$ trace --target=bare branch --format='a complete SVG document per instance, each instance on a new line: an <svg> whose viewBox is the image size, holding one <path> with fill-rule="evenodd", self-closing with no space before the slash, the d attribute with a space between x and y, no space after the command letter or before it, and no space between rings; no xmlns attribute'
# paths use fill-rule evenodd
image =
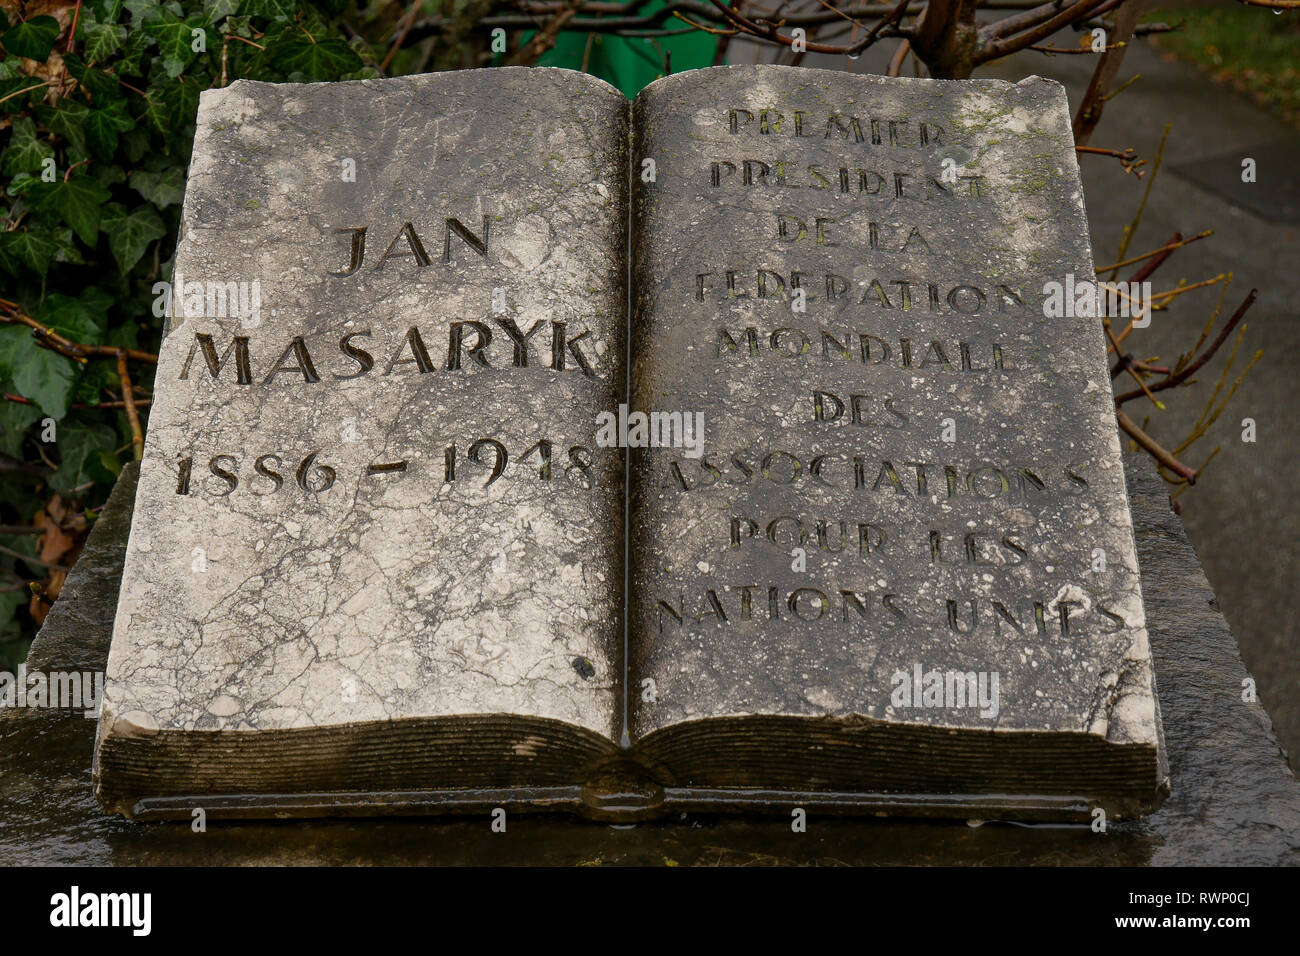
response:
<svg viewBox="0 0 1300 956"><path fill-rule="evenodd" d="M1252 289L1215 339L1202 354L1181 370L1161 380L1150 384L1150 391L1157 391L1178 386L1187 380L1208 362L1224 343L1256 299L1257 290ZM1118 405L1140 396L1143 392L1135 390L1123 393L1114 399Z"/></svg>
<svg viewBox="0 0 1300 956"><path fill-rule="evenodd" d="M1044 39L1062 27L1092 15L1110 0L1075 0L1054 16L1037 24L1026 32L1011 36L1006 27L1007 23L1016 19L1012 16L994 24L990 36L999 38L981 45L977 61L981 63L1002 57Z"/></svg>
<svg viewBox="0 0 1300 956"><path fill-rule="evenodd" d="M1197 476L1196 471L1178 461L1172 454L1132 421L1122 409L1116 409L1116 416L1119 426L1145 450L1149 453L1164 467L1183 478L1190 484L1194 484Z"/></svg>
<svg viewBox="0 0 1300 956"><path fill-rule="evenodd" d="M1086 145L1100 120L1104 104L1110 97L1109 90L1122 63L1128 44L1136 30L1139 11L1137 3L1130 3L1120 9L1116 17L1113 35L1114 43L1108 43L1095 70L1075 116L1073 128L1076 145L1081 146Z"/></svg>

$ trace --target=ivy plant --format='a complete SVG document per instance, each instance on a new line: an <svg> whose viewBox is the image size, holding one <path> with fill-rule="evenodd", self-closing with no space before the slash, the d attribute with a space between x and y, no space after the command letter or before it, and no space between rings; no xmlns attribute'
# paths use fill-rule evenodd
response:
<svg viewBox="0 0 1300 956"><path fill-rule="evenodd" d="M15 669L123 464L138 452L141 421L146 418L161 323L157 284L169 280L200 91L242 79L300 82L374 77L390 25L337 0L307 4L298 0L82 0L64 5L41 4L49 13L23 17L24 4L0 4L0 423L0 669ZM379 42L374 46L362 36L368 26Z"/></svg>

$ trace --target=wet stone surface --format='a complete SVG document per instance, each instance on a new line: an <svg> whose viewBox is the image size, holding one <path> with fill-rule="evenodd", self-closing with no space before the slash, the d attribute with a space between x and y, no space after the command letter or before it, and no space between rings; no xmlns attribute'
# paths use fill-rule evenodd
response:
<svg viewBox="0 0 1300 956"><path fill-rule="evenodd" d="M135 824L101 810L92 797L90 771L94 722L79 715L37 710L0 712L0 858L10 864L548 864L611 863L729 865L780 864L1072 864L1091 865L1300 864L1300 786L1287 768L1262 707L1240 702L1241 682L1248 676L1179 520L1169 509L1166 490L1144 459L1128 462L1133 515L1168 747L1173 792L1160 810L1143 821L1113 824L1101 835L1084 826L1037 826L810 817L807 833L791 834L788 818L693 817L617 829L561 816L512 817L508 838L491 832L488 817L407 820L214 823L201 835L185 824ZM63 614L52 614L32 650L46 668L101 666L108 652L114 600L133 495L134 466L130 467L70 578ZM82 586L101 576L108 586L96 592Z"/></svg>
<svg viewBox="0 0 1300 956"><path fill-rule="evenodd" d="M701 413L706 437L702 455L652 448L631 458L631 616L632 687L653 680L658 699L631 705L634 737L694 718L756 713L1015 732L1047 730L1145 748L1149 791L1156 789L1159 730L1148 642L1101 330L1094 314L1047 317L1046 283L1094 277L1065 91L1053 81L916 81L772 67L726 67L672 76L647 87L634 108L635 154L656 158L657 179L634 193L632 403L636 408ZM900 698L898 675L954 672L998 676L1000 707L922 706L920 686Z"/></svg>

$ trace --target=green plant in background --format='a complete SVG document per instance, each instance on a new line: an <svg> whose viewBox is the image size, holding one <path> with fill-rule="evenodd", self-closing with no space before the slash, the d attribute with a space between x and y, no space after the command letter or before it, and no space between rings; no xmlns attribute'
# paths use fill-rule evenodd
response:
<svg viewBox="0 0 1300 956"><path fill-rule="evenodd" d="M1224 4L1213 7L1182 7L1153 11L1150 16L1176 26L1175 31L1156 37L1159 47L1209 70L1215 81L1228 83L1292 125L1300 125L1300 18L1295 11L1286 11L1276 17L1261 9Z"/></svg>
<svg viewBox="0 0 1300 956"><path fill-rule="evenodd" d="M161 330L156 283L168 280L200 91L241 77L275 81L316 81L379 76L366 43L348 40L339 25L344 2L306 4L288 0L215 0L159 3L146 0L89 0L62 5L42 4L45 14L23 17L18 4L0 5L0 176L4 188L0 220L0 466L0 669L11 669L24 655L32 627L42 619L94 516L126 459L139 452L140 418L148 411L153 356Z"/></svg>

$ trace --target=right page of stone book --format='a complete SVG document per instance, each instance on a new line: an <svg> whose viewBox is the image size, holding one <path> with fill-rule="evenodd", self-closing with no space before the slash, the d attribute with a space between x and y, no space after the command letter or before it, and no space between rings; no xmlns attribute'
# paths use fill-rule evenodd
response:
<svg viewBox="0 0 1300 956"><path fill-rule="evenodd" d="M669 441L633 452L631 470L630 733L669 785L956 796L953 806L1023 805L1102 808L1114 816L1149 810L1163 789L1157 704L1100 320L1089 309L1049 303L1053 285L1084 290L1095 277L1066 97L1061 85L1034 76L1021 82L894 79L772 66L729 66L669 77L645 89L634 106L633 314L630 349L633 410L678 414L703 430L703 442Z"/></svg>

